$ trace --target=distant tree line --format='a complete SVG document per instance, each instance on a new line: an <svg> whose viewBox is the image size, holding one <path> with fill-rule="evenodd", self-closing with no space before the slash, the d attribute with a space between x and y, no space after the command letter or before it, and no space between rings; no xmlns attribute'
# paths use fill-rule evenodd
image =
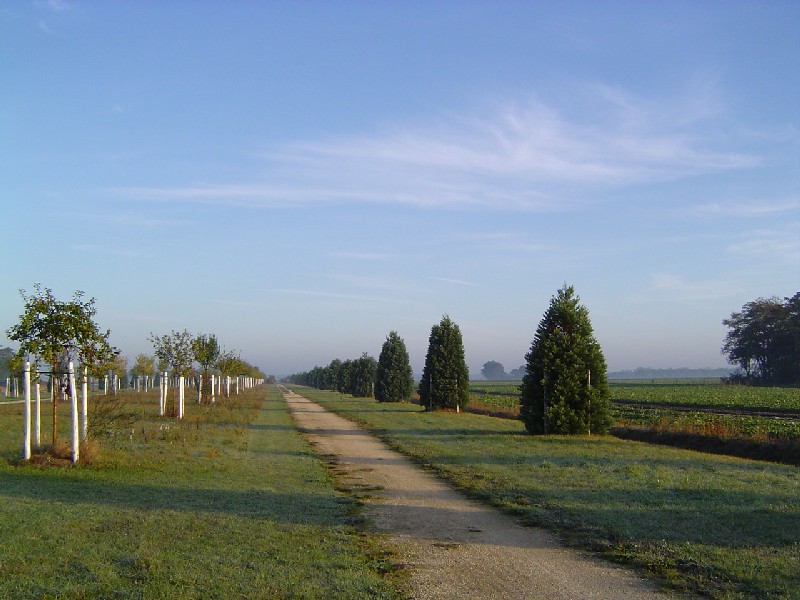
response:
<svg viewBox="0 0 800 600"><path fill-rule="evenodd" d="M776 297L768 298L759 298L744 305L741 311L732 313L730 318L722 321L730 329L723 342L722 351L727 356L729 363L740 366L741 372L737 377L747 382L765 385L800 385L800 291L793 296L782 300Z"/></svg>
<svg viewBox="0 0 800 600"><path fill-rule="evenodd" d="M666 379L680 380L681 379L707 379L724 378L730 375L731 368L690 368L686 367L672 368L661 368L639 367L635 369L607 373L609 380L631 380Z"/></svg>
<svg viewBox="0 0 800 600"><path fill-rule="evenodd" d="M481 374L486 380L493 381L498 381L511 380L509 381L521 380L525 374L525 364L506 373L505 368L502 364L493 360L485 362L481 370Z"/></svg>
<svg viewBox="0 0 800 600"><path fill-rule="evenodd" d="M309 371L291 375L287 378L289 382L325 390L329 390L358 397L372 397L374 393L374 386L377 369L377 361L365 352L360 358L343 360L337 358L332 360L327 366L316 366Z"/></svg>

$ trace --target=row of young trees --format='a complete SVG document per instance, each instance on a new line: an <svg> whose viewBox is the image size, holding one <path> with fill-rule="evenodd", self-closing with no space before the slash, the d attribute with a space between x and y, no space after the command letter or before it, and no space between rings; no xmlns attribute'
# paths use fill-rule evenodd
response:
<svg viewBox="0 0 800 600"><path fill-rule="evenodd" d="M285 379L292 383L349 394L355 397L373 397L382 402L397 402L409 400L414 392L414 382L408 354L404 341L395 331L391 331L384 342L378 361L364 352L359 359L342 361L337 358L325 367L316 366L309 371L291 375Z"/></svg>
<svg viewBox="0 0 800 600"><path fill-rule="evenodd" d="M67 386L60 383L67 380L68 367L76 366L73 372L100 379L110 372L124 375L128 362L120 356L120 351L109 343L110 330L102 331L94 320L96 312L94 297L85 301L83 292L77 290L70 301L62 301L55 297L51 289L35 284L33 294L21 290L24 307L17 324L5 331L8 338L19 343L19 348L7 362L11 373L22 373L24 363L30 363L30 379L37 381L43 375L49 375L52 396L53 448L58 440L58 404L69 388L75 387L71 380ZM157 367L160 373L169 370L173 376L189 375L194 361L200 366L205 380L212 369L217 369L222 375L243 376L256 380L266 379L262 372L242 359L235 353L222 351L215 336L206 334L194 336L185 331L160 336L150 335L156 353L153 358L140 354L131 372L133 376L154 376Z"/></svg>
<svg viewBox="0 0 800 600"><path fill-rule="evenodd" d="M291 383L349 394L355 397L371 397L373 393L373 388L377 366L376 360L365 353L359 358L343 360L337 359L332 360L330 364L324 367L316 366L309 371L292 375L287 378Z"/></svg>
<svg viewBox="0 0 800 600"><path fill-rule="evenodd" d="M594 336L587 309L581 305L573 287L564 285L553 298L539 325L526 360L520 398L522 418L528 431L535 434L559 433L563 434L606 433L610 425L610 403L605 360L600 346ZM422 377L418 385L419 401L427 410L446 409L460 410L467 406L469 399L469 372L466 363L462 336L458 326L446 315L431 329ZM393 330L384 343L374 376L376 399L383 401L403 401L410 398L414 387L407 351L401 338ZM290 382L346 392L345 387L337 386L340 361L334 361L327 367L317 367L306 373L290 376Z"/></svg>
<svg viewBox="0 0 800 600"><path fill-rule="evenodd" d="M194 335L184 329L161 335L150 334L149 341L154 345L154 358L139 354L131 373L136 376L153 376L156 368L159 372L167 371L174 377L195 375L194 364L200 366L197 372L198 402L211 398L211 374L235 377L243 376L267 380L266 376L256 367L243 360L235 351L225 351L214 334L200 334Z"/></svg>

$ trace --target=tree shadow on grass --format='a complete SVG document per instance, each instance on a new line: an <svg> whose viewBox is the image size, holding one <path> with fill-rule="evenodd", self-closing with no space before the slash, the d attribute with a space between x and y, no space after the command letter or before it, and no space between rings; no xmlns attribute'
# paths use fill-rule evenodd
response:
<svg viewBox="0 0 800 600"><path fill-rule="evenodd" d="M188 487L177 485L142 484L113 481L101 481L61 474L57 476L43 476L42 471L19 469L0 474L0 498L29 500L38 502L96 506L144 511L171 511L228 515L256 519L267 519L289 524L326 525L342 524L346 520L340 499L328 493L298 492L280 492L264 489L237 490L202 487Z"/></svg>

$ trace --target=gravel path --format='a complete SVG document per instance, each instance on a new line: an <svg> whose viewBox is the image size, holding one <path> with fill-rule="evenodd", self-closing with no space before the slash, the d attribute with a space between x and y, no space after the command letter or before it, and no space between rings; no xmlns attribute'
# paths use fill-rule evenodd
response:
<svg viewBox="0 0 800 600"><path fill-rule="evenodd" d="M410 569L411 597L421 599L479 598L485 600L548 599L665 599L670 596L659 593L653 584L631 572L564 547L553 535L543 530L523 527L495 509L473 502L351 422L290 391L283 389L285 399L298 427L306 434L318 453L330 458L341 473L343 485L365 495L366 517L376 531L387 534L400 562Z"/></svg>

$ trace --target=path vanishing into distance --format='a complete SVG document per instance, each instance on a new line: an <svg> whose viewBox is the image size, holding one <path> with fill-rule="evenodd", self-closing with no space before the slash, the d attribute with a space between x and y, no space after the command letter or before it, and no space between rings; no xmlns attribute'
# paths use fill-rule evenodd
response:
<svg viewBox="0 0 800 600"><path fill-rule="evenodd" d="M552 534L542 529L521 526L499 511L471 500L355 424L288 390L280 387L298 428L305 433L316 451L331 462L339 473L343 487L368 494L364 499L366 521L374 531L386 535L397 560L410 571L411 598L421 599L479 598L485 600L548 599L666 599L671 597L659 592L655 584L630 570L613 565L566 547Z"/></svg>

